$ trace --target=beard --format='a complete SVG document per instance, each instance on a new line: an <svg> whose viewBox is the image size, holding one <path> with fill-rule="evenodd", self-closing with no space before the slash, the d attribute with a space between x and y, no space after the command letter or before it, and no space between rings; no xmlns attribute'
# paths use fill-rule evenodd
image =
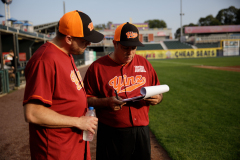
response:
<svg viewBox="0 0 240 160"><path fill-rule="evenodd" d="M70 49L70 54L76 55L80 55L84 53L85 49L79 49L79 47L77 47L71 46Z"/></svg>

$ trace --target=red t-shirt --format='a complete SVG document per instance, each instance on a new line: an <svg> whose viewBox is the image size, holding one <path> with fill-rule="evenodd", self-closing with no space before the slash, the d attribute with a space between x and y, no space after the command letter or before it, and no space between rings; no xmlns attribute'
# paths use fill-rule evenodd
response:
<svg viewBox="0 0 240 160"><path fill-rule="evenodd" d="M135 55L132 61L125 65L121 65L115 62L108 55L101 58L96 61L89 67L84 79L84 85L86 92L88 96L93 96L101 98L115 96L114 90L116 89L118 93L119 97L123 99L130 98L141 95L139 90L143 87L147 86L160 85L157 75L151 64L144 58L140 56ZM118 111L114 111L105 108L97 109L97 116L100 122L113 127L123 128L127 127L138 126L145 126L149 124L149 116L148 118L149 107L144 100L128 103L122 107L122 109Z"/></svg>
<svg viewBox="0 0 240 160"><path fill-rule="evenodd" d="M84 116L87 109L87 100L83 85L81 76L74 63L74 59L71 55L69 56L53 44L48 41L37 50L29 61L25 69L26 85L23 106L31 99L38 99L51 109L63 115L74 117ZM58 128L56 129L43 127L35 124L29 124L30 140L30 147L32 159L64 160L68 159L77 160L83 160L85 149L85 142L82 138L83 131L76 128ZM88 152L88 159L90 159L89 145L89 143L87 148ZM81 83L80 84L75 73L77 73Z"/></svg>

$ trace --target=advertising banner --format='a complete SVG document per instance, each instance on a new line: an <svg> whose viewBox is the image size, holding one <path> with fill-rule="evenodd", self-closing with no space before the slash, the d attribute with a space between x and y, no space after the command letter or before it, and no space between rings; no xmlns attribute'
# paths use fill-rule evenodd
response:
<svg viewBox="0 0 240 160"><path fill-rule="evenodd" d="M148 23L133 23L139 30L148 29L149 28ZM117 27L121 25L122 24L110 24L110 29L111 29L115 30Z"/></svg>
<svg viewBox="0 0 240 160"><path fill-rule="evenodd" d="M239 41L237 40L225 40L227 41L223 41L223 55L226 56L232 56L239 55Z"/></svg>
<svg viewBox="0 0 240 160"><path fill-rule="evenodd" d="M19 53L19 61L26 61L26 53Z"/></svg>
<svg viewBox="0 0 240 160"><path fill-rule="evenodd" d="M197 26L189 27L185 27L185 33L189 34L198 33L210 33L231 32L229 33L234 32L240 32L240 25L226 25L224 26Z"/></svg>
<svg viewBox="0 0 240 160"><path fill-rule="evenodd" d="M216 57L217 55L217 48L205 48L203 49L184 49L166 50L152 50L136 51L136 54L144 57L148 59L160 59L177 58L195 58L212 57Z"/></svg>
<svg viewBox="0 0 240 160"><path fill-rule="evenodd" d="M164 50L145 50L143 51L136 51L136 55L137 54L141 56L146 58L147 59L165 59L167 58L166 51Z"/></svg>
<svg viewBox="0 0 240 160"><path fill-rule="evenodd" d="M175 51L171 50L171 52L174 54L171 54L171 58L196 58L211 57L216 57L217 55L217 50L215 49L209 48L205 48L207 49L194 49L178 50L173 50Z"/></svg>

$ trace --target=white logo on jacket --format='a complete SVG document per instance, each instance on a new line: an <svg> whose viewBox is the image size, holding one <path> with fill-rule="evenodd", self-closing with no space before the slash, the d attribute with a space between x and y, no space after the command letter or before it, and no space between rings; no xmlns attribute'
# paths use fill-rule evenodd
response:
<svg viewBox="0 0 240 160"><path fill-rule="evenodd" d="M134 66L135 68L135 72L146 72L145 68L143 67L145 66Z"/></svg>

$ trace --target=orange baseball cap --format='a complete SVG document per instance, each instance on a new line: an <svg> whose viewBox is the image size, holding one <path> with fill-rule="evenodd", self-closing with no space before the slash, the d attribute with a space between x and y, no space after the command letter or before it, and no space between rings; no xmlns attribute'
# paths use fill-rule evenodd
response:
<svg viewBox="0 0 240 160"><path fill-rule="evenodd" d="M59 22L59 29L58 27L59 32L65 35L69 35L75 37L80 37L90 42L96 43L102 41L102 40L104 37L104 35L94 30L94 27L92 22L89 16L81 11L76 10L67 13L63 15Z"/></svg>
<svg viewBox="0 0 240 160"><path fill-rule="evenodd" d="M127 22L125 23L124 23L117 27L117 29L115 31L114 40L119 42L121 45L126 46L144 46L139 40L139 33L138 28L134 25L128 22Z"/></svg>

